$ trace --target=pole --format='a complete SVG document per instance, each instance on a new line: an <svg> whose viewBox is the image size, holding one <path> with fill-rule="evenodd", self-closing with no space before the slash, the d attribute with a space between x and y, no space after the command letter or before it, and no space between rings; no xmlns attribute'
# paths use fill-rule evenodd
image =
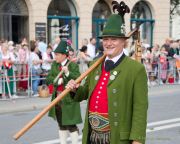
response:
<svg viewBox="0 0 180 144"><path fill-rule="evenodd" d="M28 123L19 131L12 137L16 140L18 139L27 131L36 123L52 108L54 106L64 97L71 91L70 89L66 88L63 92L56 97L50 104L46 107L35 117ZM101 64L104 59L105 59L106 55L105 54L100 58L85 72L79 77L74 81L77 83L79 83L91 72L100 64Z"/></svg>

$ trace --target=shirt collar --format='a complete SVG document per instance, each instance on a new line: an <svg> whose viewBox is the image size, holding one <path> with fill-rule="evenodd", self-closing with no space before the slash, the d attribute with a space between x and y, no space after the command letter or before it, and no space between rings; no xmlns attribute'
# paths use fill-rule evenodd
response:
<svg viewBox="0 0 180 144"><path fill-rule="evenodd" d="M65 59L62 63L61 61L61 65L64 66L65 66L65 65L67 61L67 59Z"/></svg>
<svg viewBox="0 0 180 144"><path fill-rule="evenodd" d="M111 59L107 56L105 59L105 62L107 60L111 60L115 63L118 61L123 54L123 50L119 55L116 56Z"/></svg>

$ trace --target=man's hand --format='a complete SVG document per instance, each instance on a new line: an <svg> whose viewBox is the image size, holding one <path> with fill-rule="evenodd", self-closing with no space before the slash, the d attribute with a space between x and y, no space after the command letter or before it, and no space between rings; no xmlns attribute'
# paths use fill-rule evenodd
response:
<svg viewBox="0 0 180 144"><path fill-rule="evenodd" d="M64 66L63 65L62 70L65 74L67 77L69 75L69 71L67 66Z"/></svg>
<svg viewBox="0 0 180 144"><path fill-rule="evenodd" d="M72 89L70 90L73 92L75 92L77 88L78 88L80 84L78 84L74 81L76 80L71 80L67 83L66 88Z"/></svg>
<svg viewBox="0 0 180 144"><path fill-rule="evenodd" d="M132 144L143 144L137 141L133 141Z"/></svg>
<svg viewBox="0 0 180 144"><path fill-rule="evenodd" d="M58 82L58 86L59 85L63 84L63 78L59 78Z"/></svg>

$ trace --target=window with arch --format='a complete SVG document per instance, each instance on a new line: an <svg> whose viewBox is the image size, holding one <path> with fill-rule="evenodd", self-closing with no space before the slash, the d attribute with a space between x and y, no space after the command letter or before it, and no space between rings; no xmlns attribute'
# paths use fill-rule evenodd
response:
<svg viewBox="0 0 180 144"><path fill-rule="evenodd" d="M146 2L142 1L141 1L137 3L136 3L132 10L131 17L131 18L144 19L151 19L152 17L151 11L149 7Z"/></svg>
<svg viewBox="0 0 180 144"><path fill-rule="evenodd" d="M19 43L22 38L28 38L29 34L28 33L28 8L25 2L25 0L1 0L0 3L0 38L2 38L8 40L12 40L16 43Z"/></svg>
<svg viewBox="0 0 180 144"><path fill-rule="evenodd" d="M152 32L152 26L153 26L151 22L152 19L152 15L151 10L147 3L144 1L140 1L136 3L132 10L131 15L131 29L133 29L136 25L138 23L142 23L140 27L141 36L142 40L146 43L151 44Z"/></svg>
<svg viewBox="0 0 180 144"><path fill-rule="evenodd" d="M92 20L92 36L94 37L98 37L101 33L103 30L103 29L108 17L111 15L111 11L109 6L106 2L105 0L98 0L93 9ZM98 46L99 40L97 40L97 48Z"/></svg>
<svg viewBox="0 0 180 144"><path fill-rule="evenodd" d="M48 11L48 15L52 15L65 16L76 16L76 13L75 8L73 4L70 0L52 0L49 6Z"/></svg>
<svg viewBox="0 0 180 144"><path fill-rule="evenodd" d="M48 13L47 11L48 19L48 41L52 43L53 43L54 39L58 36L62 38L69 39L70 39L76 43L76 36L77 30L76 19L73 19L73 17L77 17L77 14L76 9L72 1L70 0L52 0L48 8Z"/></svg>
<svg viewBox="0 0 180 144"><path fill-rule="evenodd" d="M94 7L93 10L93 18L102 19L106 19L110 16L111 12L111 11L107 3L103 0L98 0L98 1Z"/></svg>

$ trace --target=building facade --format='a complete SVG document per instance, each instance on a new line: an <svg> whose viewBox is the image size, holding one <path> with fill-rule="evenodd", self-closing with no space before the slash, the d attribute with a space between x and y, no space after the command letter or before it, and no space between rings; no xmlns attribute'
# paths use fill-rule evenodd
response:
<svg viewBox="0 0 180 144"><path fill-rule="evenodd" d="M172 19L172 33L171 37L175 40L176 40L180 39L180 8L179 6L178 14L174 15Z"/></svg>
<svg viewBox="0 0 180 144"><path fill-rule="evenodd" d="M64 37L72 40L74 46L77 50L80 46L81 48L81 43L84 38L88 39L93 36L97 36L101 33L109 15L113 13L111 9L111 4L112 0L0 0L0 38L11 40L18 42L25 37L30 40L37 39L44 39L47 43L52 43L55 37L58 36ZM127 0L125 1L131 10L130 14L126 14L125 19L127 32L131 31L138 23L142 23L140 28L141 32L141 39L145 42L152 46L154 43L162 44L165 38L169 37L169 22L170 0Z"/></svg>

